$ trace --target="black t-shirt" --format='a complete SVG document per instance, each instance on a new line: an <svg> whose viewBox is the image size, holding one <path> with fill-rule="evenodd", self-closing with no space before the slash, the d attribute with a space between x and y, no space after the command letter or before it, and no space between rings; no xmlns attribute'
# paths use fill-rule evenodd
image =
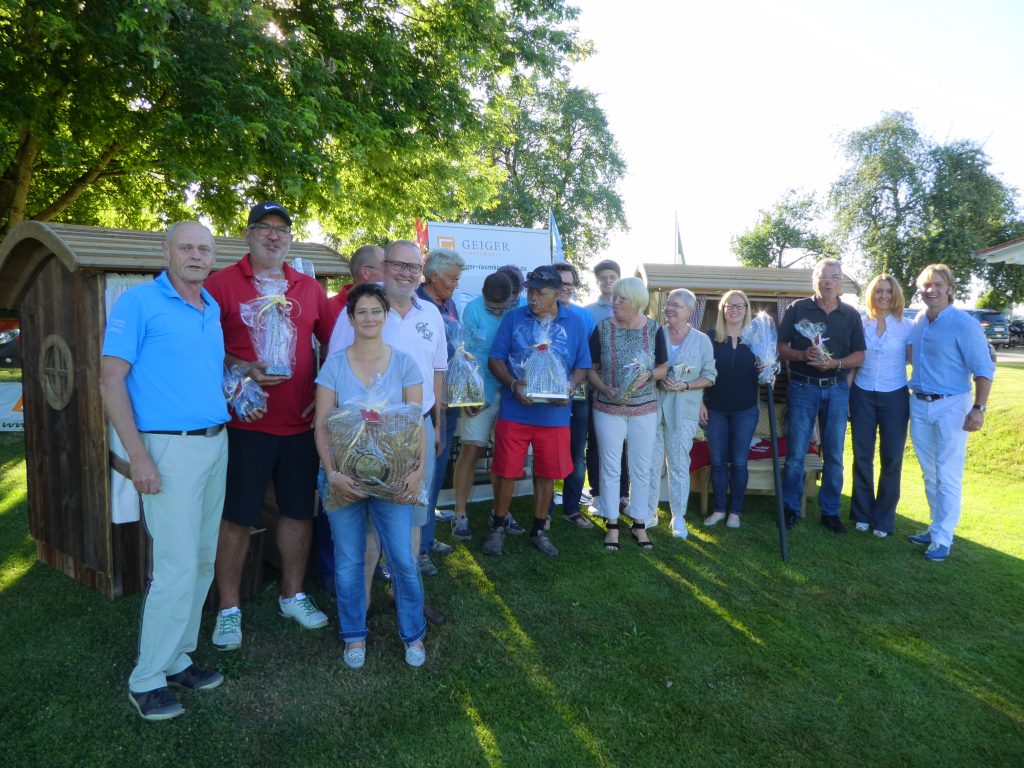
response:
<svg viewBox="0 0 1024 768"><path fill-rule="evenodd" d="M840 301L837 309L826 314L812 297L796 301L787 309L779 328L778 336L779 342L789 342L790 347L796 350L805 350L811 346L811 340L795 329L795 325L801 320L806 319L812 322L825 324L824 345L827 351L835 358L842 358L854 352L865 351L866 346L860 314L851 306ZM834 371L824 372L804 362L790 361L789 365L792 372L815 378L822 378L837 375Z"/></svg>
<svg viewBox="0 0 1024 768"><path fill-rule="evenodd" d="M734 350L730 338L721 343L712 337L712 344L717 372L715 385L705 390L704 401L707 408L718 412L732 413L749 409L757 404L758 392L758 376L755 357L752 351L746 344L738 343Z"/></svg>

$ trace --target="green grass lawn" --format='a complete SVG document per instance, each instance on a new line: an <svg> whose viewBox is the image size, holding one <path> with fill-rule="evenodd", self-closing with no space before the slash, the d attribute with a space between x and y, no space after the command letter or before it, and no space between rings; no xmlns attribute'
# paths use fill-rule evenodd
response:
<svg viewBox="0 0 1024 768"><path fill-rule="evenodd" d="M862 533L837 537L817 525L813 501L806 521L790 534L790 563L780 562L770 497L752 498L741 530L691 528L689 542L670 540L664 526L653 532L656 550L645 554L624 535L621 553L603 552L601 530L583 531L556 519L551 536L563 556L544 559L521 538L508 537L503 558L484 558L477 542L437 561L442 573L426 581L428 597L450 620L427 634L428 664L418 671L405 666L392 612L383 607L370 619L367 667L356 673L342 666L333 601L316 587L310 589L335 622L329 630L306 633L276 616L274 580L244 610L245 643L239 653L219 654L208 643L213 617L205 616L197 660L224 670L228 681L216 691L182 696L187 714L167 723L143 723L126 701L126 679L133 663L141 596L109 601L34 560L34 545L27 533L23 450L19 438L0 436L0 758L4 766L495 766L1016 766L1024 764L1024 587L1021 497L1024 492L1024 370L1001 365L983 433L970 439L963 519L949 561L928 564L904 537L920 529L927 516L917 461L908 449L896 536L883 541ZM471 513L476 533L483 535L486 507ZM385 592L377 585L377 603L386 606Z"/></svg>

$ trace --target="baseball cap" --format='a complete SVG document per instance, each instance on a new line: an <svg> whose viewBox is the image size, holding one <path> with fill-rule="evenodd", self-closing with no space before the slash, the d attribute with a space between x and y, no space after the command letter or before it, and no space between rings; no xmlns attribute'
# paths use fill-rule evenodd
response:
<svg viewBox="0 0 1024 768"><path fill-rule="evenodd" d="M292 222L291 216L285 208L279 203L269 201L260 203L251 209L248 218L248 226L252 225L268 215L272 214L276 214L284 218L288 225L291 226Z"/></svg>
<svg viewBox="0 0 1024 768"><path fill-rule="evenodd" d="M547 265L543 265L538 267L528 274L526 278L526 286L537 289L552 288L557 291L561 289L562 283L560 274L554 267Z"/></svg>

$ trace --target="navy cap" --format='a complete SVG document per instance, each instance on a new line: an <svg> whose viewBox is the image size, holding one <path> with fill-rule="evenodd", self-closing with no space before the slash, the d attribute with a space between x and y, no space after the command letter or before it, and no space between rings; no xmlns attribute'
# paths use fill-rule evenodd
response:
<svg viewBox="0 0 1024 768"><path fill-rule="evenodd" d="M251 226L268 215L272 214L276 214L284 218L288 225L291 226L292 222L291 216L288 212L281 204L274 202L263 202L251 208L248 218L248 225Z"/></svg>
<svg viewBox="0 0 1024 768"><path fill-rule="evenodd" d="M547 265L543 265L538 267L528 274L526 280L526 286L536 289L552 288L559 292L562 286L561 274L554 267Z"/></svg>

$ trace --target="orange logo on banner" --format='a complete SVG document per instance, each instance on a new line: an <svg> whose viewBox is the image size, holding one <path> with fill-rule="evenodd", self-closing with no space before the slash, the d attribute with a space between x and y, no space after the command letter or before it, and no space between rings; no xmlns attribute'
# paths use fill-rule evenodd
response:
<svg viewBox="0 0 1024 768"><path fill-rule="evenodd" d="M444 248L455 249L456 245L456 240L452 237L447 237L439 236L437 241L439 247Z"/></svg>
<svg viewBox="0 0 1024 768"><path fill-rule="evenodd" d="M19 412L23 412L23 396L19 397L16 403L12 409L12 412L16 413Z"/></svg>

